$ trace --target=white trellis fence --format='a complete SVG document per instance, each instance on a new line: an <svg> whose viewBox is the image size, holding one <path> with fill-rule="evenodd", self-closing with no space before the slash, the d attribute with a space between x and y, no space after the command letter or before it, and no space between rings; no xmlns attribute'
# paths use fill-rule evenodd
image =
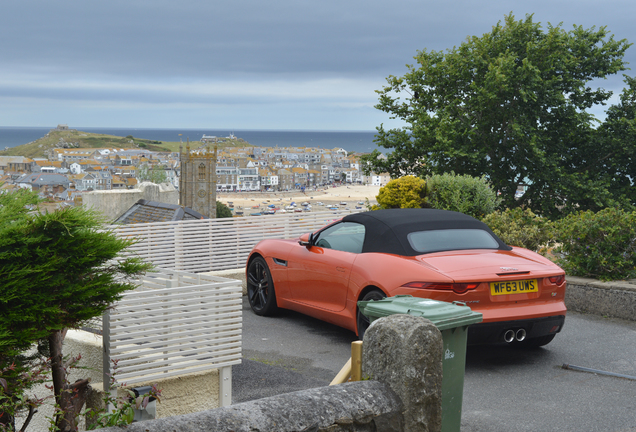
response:
<svg viewBox="0 0 636 432"><path fill-rule="evenodd" d="M242 290L240 281L207 275L160 269L144 276L138 288L124 294L122 299L103 315L103 361L104 383L108 383L110 377L114 372L112 359L117 360L116 380L129 385L188 373L219 369L219 390L221 407L231 404L231 366L241 362Z"/></svg>
<svg viewBox="0 0 636 432"><path fill-rule="evenodd" d="M138 243L129 249L145 260L159 267L192 272L204 272L240 268L245 266L245 261L252 247L262 239L273 238L293 238L305 233L314 231L327 224L348 214L363 211L359 209L340 209L332 211L325 211L233 218L194 220L172 222L148 223L109 227L122 237L137 237Z"/></svg>

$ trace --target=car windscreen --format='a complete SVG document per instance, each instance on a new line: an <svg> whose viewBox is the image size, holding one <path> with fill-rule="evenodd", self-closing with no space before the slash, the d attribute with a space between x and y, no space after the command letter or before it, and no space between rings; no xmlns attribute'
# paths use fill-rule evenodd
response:
<svg viewBox="0 0 636 432"><path fill-rule="evenodd" d="M497 241L489 232L479 229L443 229L439 230L431 230L411 232L406 236L412 248L419 253L425 253L454 250L477 249L498 249L499 245Z"/></svg>

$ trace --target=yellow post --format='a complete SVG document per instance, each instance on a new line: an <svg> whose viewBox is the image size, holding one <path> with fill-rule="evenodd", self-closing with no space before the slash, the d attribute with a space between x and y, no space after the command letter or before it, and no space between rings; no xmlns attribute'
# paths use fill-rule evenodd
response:
<svg viewBox="0 0 636 432"><path fill-rule="evenodd" d="M347 382L351 374L351 358L350 358L330 384L330 386L332 385L341 384Z"/></svg>
<svg viewBox="0 0 636 432"><path fill-rule="evenodd" d="M361 381L361 369L363 342L361 341L353 341L351 348L351 357L332 381L329 385L334 385L344 383L350 380L353 381Z"/></svg>
<svg viewBox="0 0 636 432"><path fill-rule="evenodd" d="M361 368L362 359L363 341L353 341L351 347L351 381L361 381L362 377Z"/></svg>

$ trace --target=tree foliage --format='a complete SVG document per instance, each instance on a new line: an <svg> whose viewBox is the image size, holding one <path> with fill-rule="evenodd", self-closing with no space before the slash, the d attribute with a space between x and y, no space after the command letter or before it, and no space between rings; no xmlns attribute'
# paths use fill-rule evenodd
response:
<svg viewBox="0 0 636 432"><path fill-rule="evenodd" d="M133 241L119 238L113 233L102 229L102 222L94 212L80 207L70 207L53 212L42 213L37 210L38 198L33 192L22 191L0 195L0 371L4 370L37 341L47 341L56 400L62 411L57 420L60 430L72 430L73 415L82 407L70 406L77 404L77 393L86 389L88 382L67 385L65 371L66 365L62 357L62 343L65 329L78 327L89 319L99 316L126 291L136 286L133 278L150 268L137 258L123 258L119 255Z"/></svg>
<svg viewBox="0 0 636 432"><path fill-rule="evenodd" d="M460 212L471 216L480 219L494 211L499 206L499 200L495 192L491 187L487 178L483 176L479 178L466 175L456 175L453 173L438 175L434 175L426 179L428 201L428 205L433 208Z"/></svg>
<svg viewBox="0 0 636 432"><path fill-rule="evenodd" d="M417 66L410 65L403 77L389 76L385 87L379 91L379 102L375 107L406 123L403 128L385 130L382 125L377 128L376 144L392 151L383 158L377 150L363 158L366 172L389 172L394 178L408 173L423 176L452 172L480 177L486 175L502 197L505 207L528 206L538 213L553 216L582 207L601 207L614 204L627 194L624 188L617 192L611 188L614 174L627 173L636 179L633 167L624 165L616 149L623 140L604 140L602 151L598 151L599 132L594 128L596 119L587 111L593 106L606 103L612 93L601 88L594 88L592 81L626 70L623 54L630 45L626 40L615 40L605 27L586 29L578 25L569 31L549 24L545 30L530 15L518 22L511 13L484 35L470 37L458 47L445 51L419 51L415 58ZM621 118L633 107L633 92L628 92L622 106L610 112ZM514 198L517 185L526 183L529 187L521 200ZM629 200L634 201L632 191Z"/></svg>
<svg viewBox="0 0 636 432"><path fill-rule="evenodd" d="M555 239L558 245L554 250L554 254L558 257L557 261L568 274L572 275L596 278L605 281L609 280L628 279L636 277L636 211L629 212L614 208L607 208L595 213L591 211L583 211L572 214L556 222L556 235Z"/></svg>
<svg viewBox="0 0 636 432"><path fill-rule="evenodd" d="M612 195L605 200L614 199L618 207L628 208L635 203L633 179L636 172L636 115L636 79L624 75L626 87L621 94L618 104L610 107L607 111L607 118L598 130L598 138L595 142L596 147L589 150L601 156L594 160L596 164L601 164L603 168L598 174L606 186L604 193L606 196L610 190ZM595 210L601 206L588 205L581 208ZM589 194L588 199L595 199L595 194Z"/></svg>
<svg viewBox="0 0 636 432"><path fill-rule="evenodd" d="M22 192L0 195L0 277L2 292L0 299L0 345L19 350L27 349L34 341L48 337L51 331L72 327L101 314L113 302L119 299L122 292L135 288L133 281L119 276L135 276L148 267L135 258L113 261L131 242L102 229L101 221L92 211L79 207L69 207L50 213L30 212L26 209L14 206L31 195Z"/></svg>
<svg viewBox="0 0 636 432"><path fill-rule="evenodd" d="M545 253L549 247L554 244L554 226L553 222L545 218L539 217L533 213L530 209L515 208L502 211L496 211L487 215L482 221L488 225L494 233L504 241L508 245L521 247L541 253Z"/></svg>
<svg viewBox="0 0 636 432"><path fill-rule="evenodd" d="M137 178L139 182L148 181L156 184L167 183L168 179L163 166L156 165L151 167L150 168L146 162L139 167L137 171Z"/></svg>
<svg viewBox="0 0 636 432"><path fill-rule="evenodd" d="M421 208L426 207L426 182L422 179L411 175L389 181L384 187L380 188L379 193L376 198L377 202L381 207L386 209L391 208Z"/></svg>

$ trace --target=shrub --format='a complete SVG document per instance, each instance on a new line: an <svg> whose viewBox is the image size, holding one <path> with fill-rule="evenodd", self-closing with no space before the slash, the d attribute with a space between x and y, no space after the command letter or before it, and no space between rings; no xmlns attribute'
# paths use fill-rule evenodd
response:
<svg viewBox="0 0 636 432"><path fill-rule="evenodd" d="M381 208L387 209L392 208L418 208L427 207L426 202L426 183L423 179L410 175L389 181L386 186L380 189L376 199Z"/></svg>
<svg viewBox="0 0 636 432"><path fill-rule="evenodd" d="M457 211L471 216L480 219L494 211L498 206L500 201L485 177L474 177L467 175L457 175L450 173L451 174L436 175L426 178L428 205L432 208Z"/></svg>
<svg viewBox="0 0 636 432"><path fill-rule="evenodd" d="M556 241L561 244L554 251L557 257L557 262L565 269L568 274L596 278L603 280L614 280L636 277L636 212L628 212L615 208L608 208L595 213L587 211L569 215L557 222Z"/></svg>
<svg viewBox="0 0 636 432"><path fill-rule="evenodd" d="M542 253L545 249L553 244L554 227L552 222L536 215L529 209L514 208L501 211L496 211L483 218L483 222L487 224L495 234L501 238L506 244L521 247Z"/></svg>
<svg viewBox="0 0 636 432"><path fill-rule="evenodd" d="M15 430L13 415L21 409L28 409L27 422L38 402L24 393L34 381L28 374L22 378L14 373L24 371L29 365L15 363L21 354L28 353L33 344L39 341L47 350L47 362L51 372L56 405L59 409L53 416L55 430L76 430L76 418L88 394L88 379L82 379L71 384L64 381L70 363L63 355L64 328L77 328L88 320L100 316L128 290L135 289L137 278L152 267L137 257L122 257L123 252L134 243L134 239L124 239L103 228L103 223L97 212L81 207L69 207L52 212L41 213L37 207L40 200L34 192L21 190L0 195L0 366L2 394L0 398L0 426L10 424L9 430Z"/></svg>
<svg viewBox="0 0 636 432"><path fill-rule="evenodd" d="M229 207L228 207L224 204L222 202L216 201L216 218L229 218L233 217L232 213Z"/></svg>

